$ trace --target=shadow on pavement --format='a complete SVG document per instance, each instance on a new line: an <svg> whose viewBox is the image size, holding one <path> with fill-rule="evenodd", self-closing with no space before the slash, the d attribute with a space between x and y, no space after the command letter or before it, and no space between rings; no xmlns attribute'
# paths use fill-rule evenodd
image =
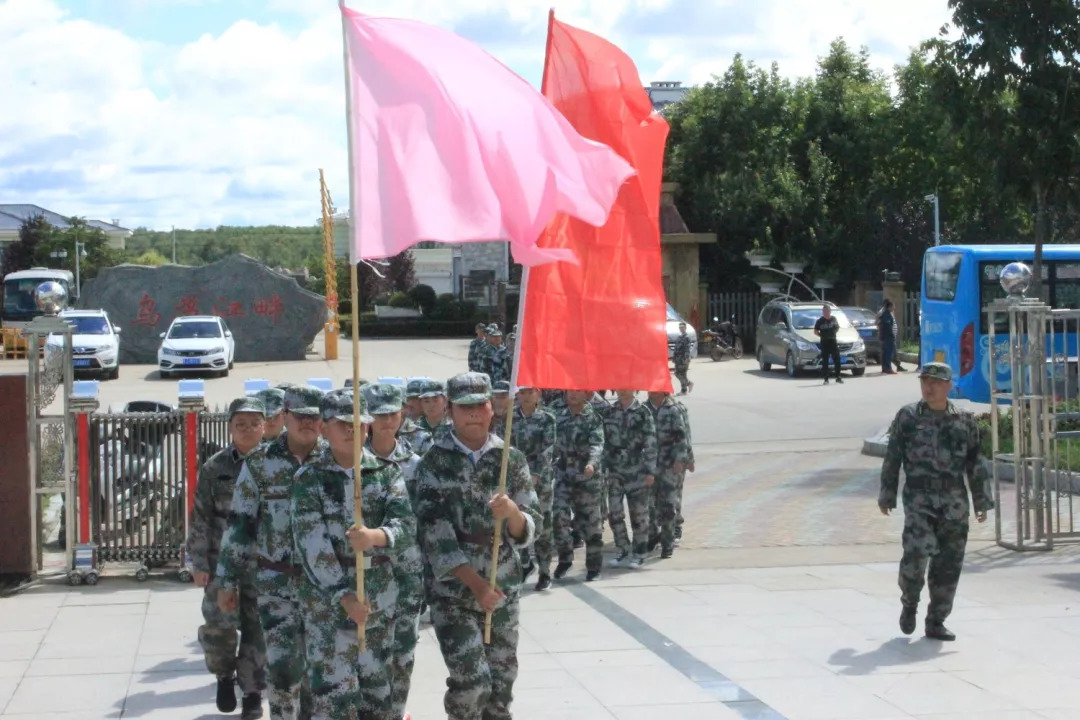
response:
<svg viewBox="0 0 1080 720"><path fill-rule="evenodd" d="M829 665L842 667L838 674L847 675L867 675L882 667L911 665L949 654L954 652L943 653L941 643L923 640L912 641L907 638L895 638L884 643L877 649L863 653L857 653L849 648L836 651L829 659Z"/></svg>

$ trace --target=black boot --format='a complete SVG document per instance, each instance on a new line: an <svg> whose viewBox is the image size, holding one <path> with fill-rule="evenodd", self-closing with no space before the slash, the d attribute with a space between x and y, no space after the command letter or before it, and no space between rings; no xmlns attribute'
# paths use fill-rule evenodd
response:
<svg viewBox="0 0 1080 720"><path fill-rule="evenodd" d="M535 588L536 591L541 591L546 590L550 587L551 583L551 578L546 574L540 574L537 582Z"/></svg>
<svg viewBox="0 0 1080 720"><path fill-rule="evenodd" d="M901 631L906 635L910 635L915 631L917 616L917 607L904 605L901 613L899 622Z"/></svg>
<svg viewBox="0 0 1080 720"><path fill-rule="evenodd" d="M598 568L594 570L588 570L586 577L586 582L591 582L595 580L600 576L601 572Z"/></svg>
<svg viewBox="0 0 1080 720"><path fill-rule="evenodd" d="M554 574L554 579L560 579L569 571L573 564L572 561L560 561L557 565Z"/></svg>
<svg viewBox="0 0 1080 720"><path fill-rule="evenodd" d="M263 717L262 697L260 693L251 693L244 695L242 701L242 707L241 720L257 720Z"/></svg>
<svg viewBox="0 0 1080 720"><path fill-rule="evenodd" d="M218 677L216 696L216 706L219 711L223 713L231 713L236 709L237 703L235 691L235 677L231 676Z"/></svg>
<svg viewBox="0 0 1080 720"><path fill-rule="evenodd" d="M659 534L650 535L647 550L648 552L652 553L660 542L660 538Z"/></svg>
<svg viewBox="0 0 1080 720"><path fill-rule="evenodd" d="M522 574L522 582L524 583L528 578L536 569L536 564L530 560L527 566L523 569Z"/></svg>
<svg viewBox="0 0 1080 720"><path fill-rule="evenodd" d="M925 636L929 638L947 642L954 641L956 638L955 634L950 631L940 622L927 620L925 627Z"/></svg>
<svg viewBox="0 0 1080 720"><path fill-rule="evenodd" d="M673 547L663 547L661 554L661 559L668 559L673 557Z"/></svg>

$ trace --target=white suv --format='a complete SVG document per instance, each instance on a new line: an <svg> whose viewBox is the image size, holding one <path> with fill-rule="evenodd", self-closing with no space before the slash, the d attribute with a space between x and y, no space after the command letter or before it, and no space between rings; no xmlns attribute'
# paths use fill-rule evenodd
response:
<svg viewBox="0 0 1080 720"><path fill-rule="evenodd" d="M72 345L73 364L76 373L85 372L100 374L104 379L117 379L119 374L119 337L121 329L112 324L106 311L102 310L75 310L69 309L61 311L58 316L73 326ZM63 339L56 335L51 335L46 342L46 353L62 351Z"/></svg>
<svg viewBox="0 0 1080 720"><path fill-rule="evenodd" d="M169 378L173 373L207 371L216 372L223 377L227 376L234 363L235 345L232 333L219 316L183 316L173 320L167 332L159 334L162 341L158 351L158 364L161 378Z"/></svg>

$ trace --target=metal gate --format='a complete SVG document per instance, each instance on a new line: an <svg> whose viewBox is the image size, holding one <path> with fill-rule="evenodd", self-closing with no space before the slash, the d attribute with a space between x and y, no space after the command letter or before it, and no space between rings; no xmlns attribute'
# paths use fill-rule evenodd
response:
<svg viewBox="0 0 1080 720"><path fill-rule="evenodd" d="M1052 550L1055 541L1080 538L1077 514L1077 495L1080 491L1080 384L1077 377L1077 335L1080 330L1080 310L1052 309L1038 300L1014 295L986 307L989 340L987 369L991 388L992 465L996 502L995 533L998 544L1014 550ZM1003 483L1013 479L1010 500L1003 499Z"/></svg>

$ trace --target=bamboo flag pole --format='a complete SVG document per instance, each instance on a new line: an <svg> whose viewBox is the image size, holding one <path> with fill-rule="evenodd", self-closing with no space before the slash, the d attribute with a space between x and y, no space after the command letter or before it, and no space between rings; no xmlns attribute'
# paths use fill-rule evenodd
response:
<svg viewBox="0 0 1080 720"><path fill-rule="evenodd" d="M529 267L524 267L522 277L517 323L518 337L513 351L511 384L505 429L505 438L497 493L502 494L506 492L509 454L514 410L514 398L517 392L517 381L522 342L529 273ZM497 582L498 561L503 525L502 519L496 519L493 540L492 557L489 576L490 588L495 589ZM548 62L551 51L554 8L549 10L549 18L545 52L545 61L540 92L546 92L548 77ZM490 644L492 613L486 612L483 643Z"/></svg>
<svg viewBox="0 0 1080 720"><path fill-rule="evenodd" d="M344 14L345 0L339 0L339 9L341 13L345 86L348 161L349 175L349 211L350 275L352 307L352 378L354 442L353 446L354 526L363 527L363 514L361 469L363 446L361 441L359 404L360 392L358 317L355 304L358 296L358 270L359 254L356 239L356 219L357 205L355 198L354 144L352 122L352 105L348 37ZM355 564L357 581L356 596L360 603L365 603L365 586L364 553L356 553ZM357 624L357 638L360 652L366 651L366 625Z"/></svg>

